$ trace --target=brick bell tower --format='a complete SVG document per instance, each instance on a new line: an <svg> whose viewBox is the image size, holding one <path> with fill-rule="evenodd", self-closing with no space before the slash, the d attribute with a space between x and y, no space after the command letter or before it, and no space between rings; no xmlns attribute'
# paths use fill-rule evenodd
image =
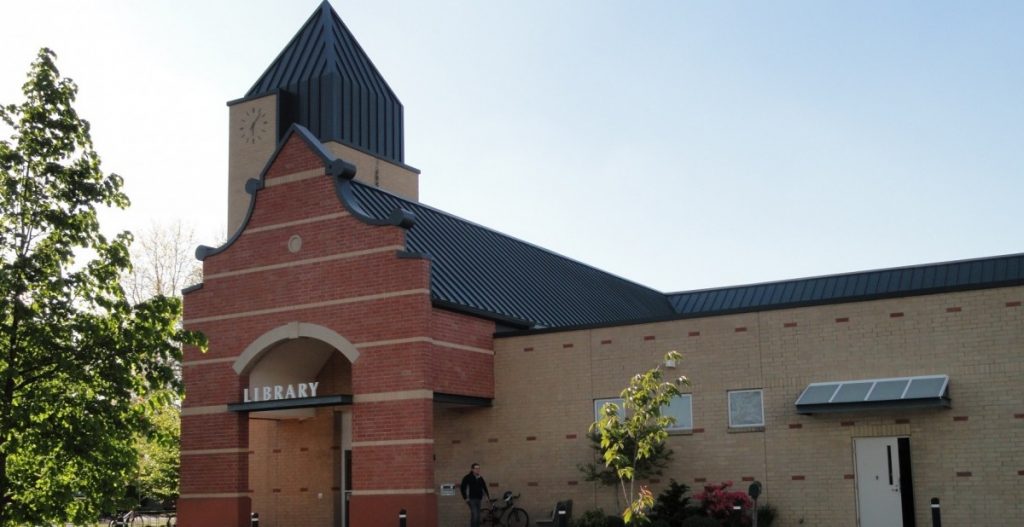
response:
<svg viewBox="0 0 1024 527"><path fill-rule="evenodd" d="M243 98L230 102L228 239L222 247L196 249L204 269L204 283L184 291L184 325L209 337L209 351L185 349L182 370L186 393L182 408L180 524L187 527L248 527L251 512L259 513L261 526L379 527L394 525L399 510L407 510L410 527L437 527L438 509L434 478L434 418L439 404L485 404L493 398L493 322L439 309L431 303L431 259L408 248L407 236L414 223L419 171L404 164L403 106L328 2L322 3ZM401 204L382 216L371 216L357 198Z"/></svg>

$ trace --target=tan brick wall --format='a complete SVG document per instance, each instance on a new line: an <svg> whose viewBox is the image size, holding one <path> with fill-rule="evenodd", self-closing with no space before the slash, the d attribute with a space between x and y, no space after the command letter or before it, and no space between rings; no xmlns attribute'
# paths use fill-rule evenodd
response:
<svg viewBox="0 0 1024 527"><path fill-rule="evenodd" d="M744 491L752 478L764 483L763 499L780 509L779 525L855 526L857 513L853 437L910 436L917 524L930 524L929 498L941 498L945 525L1015 525L1024 523L1024 306L1024 287L1014 287L792 309L496 339L494 408L435 412L436 483L458 483L472 461L480 462L495 497L505 490L523 493L522 504L534 518L547 516L556 500L574 498L576 515L590 508L618 509L610 490L585 482L576 466L591 459L585 434L592 419L592 399L616 396L632 374L655 365L667 350L679 350L684 360L675 371L692 379L694 433L670 436L669 443L675 454L671 468L651 486L659 492L671 477L699 490L703 482L731 480ZM794 401L809 382L920 375L949 374L952 409L903 410L803 416L795 412ZM727 390L763 388L766 425L763 430L739 432L728 429ZM458 498L438 498L440 526L463 522L467 510Z"/></svg>
<svg viewBox="0 0 1024 527"><path fill-rule="evenodd" d="M340 158L356 166L357 170L355 180L370 186L377 187L414 201L418 201L418 186L419 172L406 166L393 163L352 147L332 141L325 143L326 148Z"/></svg>

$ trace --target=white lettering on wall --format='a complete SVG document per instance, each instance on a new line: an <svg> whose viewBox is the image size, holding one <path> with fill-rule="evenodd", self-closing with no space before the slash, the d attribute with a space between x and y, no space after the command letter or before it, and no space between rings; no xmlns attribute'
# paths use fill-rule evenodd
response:
<svg viewBox="0 0 1024 527"><path fill-rule="evenodd" d="M243 403L311 397L317 397L317 390L319 382L304 383L267 386L247 388L243 388Z"/></svg>

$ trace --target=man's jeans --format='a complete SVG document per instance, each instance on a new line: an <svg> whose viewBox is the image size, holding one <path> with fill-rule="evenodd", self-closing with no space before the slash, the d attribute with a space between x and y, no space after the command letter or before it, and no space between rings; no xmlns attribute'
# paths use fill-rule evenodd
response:
<svg viewBox="0 0 1024 527"><path fill-rule="evenodd" d="M469 499L469 506L471 515L470 522L470 527L480 527L480 511L481 499Z"/></svg>

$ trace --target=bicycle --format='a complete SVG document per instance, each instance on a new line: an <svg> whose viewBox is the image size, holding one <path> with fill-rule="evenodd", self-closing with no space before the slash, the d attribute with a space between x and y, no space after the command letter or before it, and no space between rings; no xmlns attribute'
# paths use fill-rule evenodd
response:
<svg viewBox="0 0 1024 527"><path fill-rule="evenodd" d="M130 510L123 513L118 512L110 522L109 521L108 527L140 527L144 525L144 518L134 510Z"/></svg>
<svg viewBox="0 0 1024 527"><path fill-rule="evenodd" d="M521 496L517 494L513 495L512 491L506 491L500 500L496 499L490 499L491 507L481 512L481 526L488 525L494 527L528 527L529 521L527 512L523 509L515 506L515 501Z"/></svg>

